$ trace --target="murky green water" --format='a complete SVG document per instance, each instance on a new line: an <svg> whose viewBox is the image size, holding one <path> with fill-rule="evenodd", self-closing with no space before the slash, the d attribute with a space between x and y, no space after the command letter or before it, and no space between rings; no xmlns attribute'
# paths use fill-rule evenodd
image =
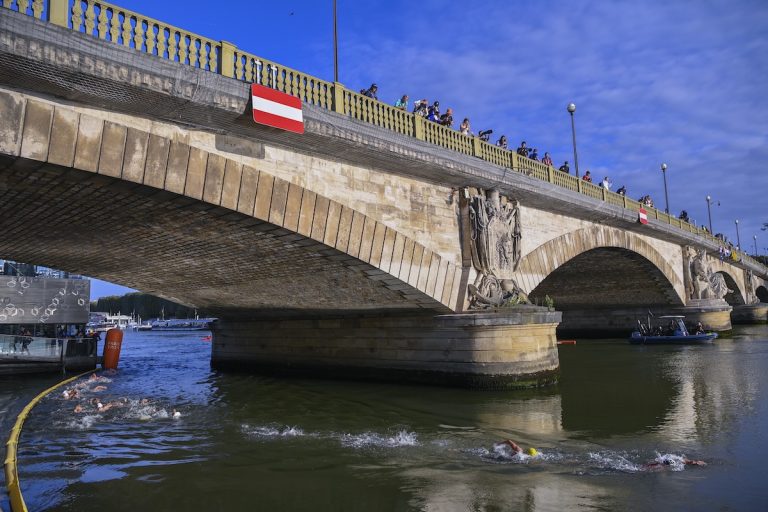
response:
<svg viewBox="0 0 768 512"><path fill-rule="evenodd" d="M119 372L107 382L89 384L74 401L59 395L43 400L25 425L19 455L22 487L30 510L83 511L97 510L164 511L168 510L447 511L472 510L765 510L768 496L765 462L768 458L768 325L737 328L732 337L699 347L637 347L620 340L581 341L561 348L562 382L557 388L531 392L484 392L352 382L277 379L212 372L209 367L210 345L197 334L127 333ZM25 402L52 379L0 380L0 422L6 437L12 419ZM706 460L707 467L670 467L653 471L643 465L665 454ZM514 457L492 449L493 442L507 438L541 450L537 458ZM88 403L95 396L103 403L122 402L104 413ZM84 405L84 413L72 412L78 401Z"/></svg>

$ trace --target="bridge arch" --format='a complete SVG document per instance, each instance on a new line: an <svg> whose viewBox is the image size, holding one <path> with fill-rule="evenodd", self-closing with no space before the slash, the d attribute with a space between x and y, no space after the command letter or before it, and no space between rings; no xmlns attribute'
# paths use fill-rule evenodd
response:
<svg viewBox="0 0 768 512"><path fill-rule="evenodd" d="M757 287L755 291L758 298L762 303L768 303L768 287L762 285Z"/></svg>
<svg viewBox="0 0 768 512"><path fill-rule="evenodd" d="M19 232L0 241L0 256L43 264L116 282L198 307L208 307L206 295L243 309L317 310L430 309L448 313L456 305L461 271L455 264L406 235L366 215L302 187L218 153L197 148L181 137L121 125L66 106L0 91L0 115L4 119L0 137L0 193L5 196L0 214L10 225L22 219L37 223L42 230L35 234ZM167 265L151 264L153 249L166 255ZM151 273L178 272L167 285ZM258 275L265 284L260 288L243 282ZM222 269L203 265L205 259L220 259ZM61 214L63 208L84 214L83 220L71 213ZM135 236L134 245L149 244L131 248L131 236Z"/></svg>
<svg viewBox="0 0 768 512"><path fill-rule="evenodd" d="M662 254L641 237L631 232L603 226L580 229L553 239L535 249L523 257L516 273L519 285L535 299L548 295L554 299L558 308L581 307L656 305L661 304L684 305L686 301L682 279Z"/></svg>

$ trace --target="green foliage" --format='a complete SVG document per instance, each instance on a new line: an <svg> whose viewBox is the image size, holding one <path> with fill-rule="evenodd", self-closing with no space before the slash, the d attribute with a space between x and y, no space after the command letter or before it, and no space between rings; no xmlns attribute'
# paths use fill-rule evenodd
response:
<svg viewBox="0 0 768 512"><path fill-rule="evenodd" d="M547 295L545 295L544 300L544 305L549 309L554 309L554 300L550 297Z"/></svg>
<svg viewBox="0 0 768 512"><path fill-rule="evenodd" d="M164 318L193 318L195 314L195 309L164 299L144 293L135 292L119 296L113 296L103 297L91 303L90 311L99 312L119 313L129 315L133 314L145 319L160 317L164 310ZM205 311L199 310L198 315L206 317Z"/></svg>

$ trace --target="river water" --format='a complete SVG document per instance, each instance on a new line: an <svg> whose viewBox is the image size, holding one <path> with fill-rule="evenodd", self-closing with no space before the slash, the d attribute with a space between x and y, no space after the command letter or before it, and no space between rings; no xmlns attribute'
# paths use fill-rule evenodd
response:
<svg viewBox="0 0 768 512"><path fill-rule="evenodd" d="M41 401L26 422L19 448L20 481L31 511L168 510L444 511L551 510L767 510L766 464L768 451L768 325L739 327L709 346L633 347L622 340L579 340L576 346L560 346L561 385L538 391L486 392L387 384L270 378L212 371L209 366L210 345L201 334L125 333L119 372L82 387L79 398L66 400L60 392ZM0 425L5 438L19 409L56 377L26 377L0 380ZM494 442L509 438L540 451L538 457L515 456L493 447ZM677 465L682 456L707 461L704 467ZM116 406L101 412L88 402L91 397ZM645 464L664 457L676 463L658 469ZM10 510L6 496L0 508ZM83 413L72 412L82 402Z"/></svg>

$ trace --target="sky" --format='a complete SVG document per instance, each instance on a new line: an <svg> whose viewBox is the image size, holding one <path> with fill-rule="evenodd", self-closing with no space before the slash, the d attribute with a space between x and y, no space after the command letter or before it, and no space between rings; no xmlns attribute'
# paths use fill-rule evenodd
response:
<svg viewBox="0 0 768 512"><path fill-rule="evenodd" d="M597 180L608 175L615 189L625 184L632 199L650 193L657 208L664 210L664 184L660 165L665 162L671 214L685 209L698 225L708 225L706 195L712 196L712 227L736 243L736 218L743 248L752 254L755 234L759 253L768 253L768 232L760 229L768 218L768 3L764 0L558 1L477 0L470 2L440 0L338 0L339 82L356 91L377 82L379 100L393 103L404 93L412 99L428 98L454 110L455 125L468 116L473 130L494 129L494 139L505 133L513 146L526 139L528 146L550 152L557 166L567 159L573 171L573 151L568 103L574 102L579 167L582 174L588 169ZM333 78L333 0L227 1L216 7L201 1L170 2L117 0L115 4L216 40L226 40L244 50L332 82ZM92 293L117 294L95 282Z"/></svg>

